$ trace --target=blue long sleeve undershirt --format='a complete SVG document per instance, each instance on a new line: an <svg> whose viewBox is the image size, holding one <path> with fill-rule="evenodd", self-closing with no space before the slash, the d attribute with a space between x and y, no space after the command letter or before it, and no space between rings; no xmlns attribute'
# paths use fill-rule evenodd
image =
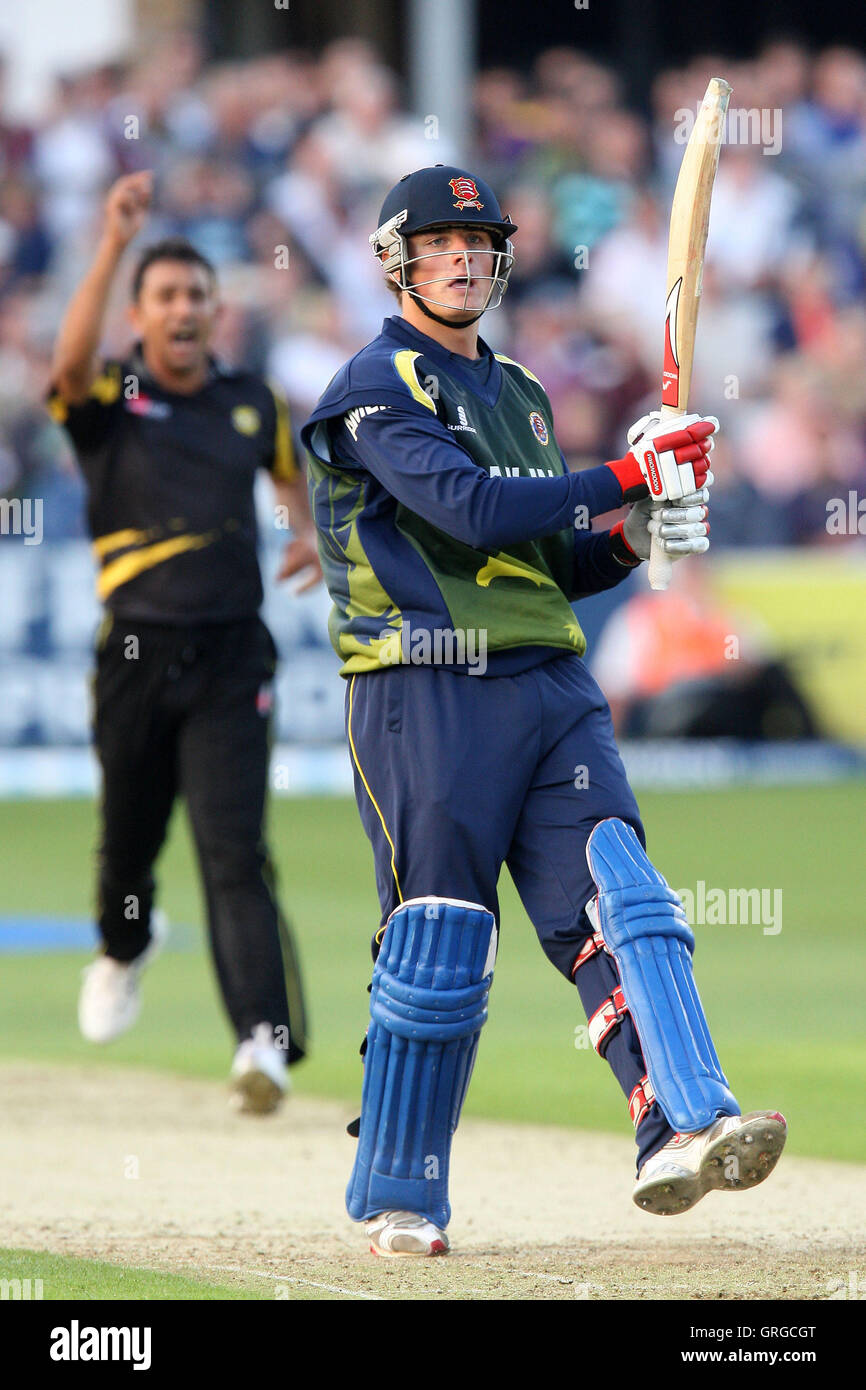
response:
<svg viewBox="0 0 866 1390"><path fill-rule="evenodd" d="M436 417L390 407L360 418L354 441L344 422L336 429L336 461L367 468L399 502L458 541L488 553L575 527L575 521L602 514L622 506L622 489L613 471L604 465L559 477L491 477L465 452Z"/></svg>

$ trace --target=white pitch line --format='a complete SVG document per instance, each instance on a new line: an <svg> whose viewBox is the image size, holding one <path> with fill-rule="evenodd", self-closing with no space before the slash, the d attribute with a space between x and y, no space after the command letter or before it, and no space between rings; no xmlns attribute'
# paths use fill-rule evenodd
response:
<svg viewBox="0 0 866 1390"><path fill-rule="evenodd" d="M223 1266L209 1266L205 1268L216 1271L231 1272L274 1280L280 1282L316 1288L325 1291L343 1294L352 1297L375 1301L384 1301L380 1296L366 1292L347 1289L342 1287L297 1278L284 1275L235 1267Z"/></svg>

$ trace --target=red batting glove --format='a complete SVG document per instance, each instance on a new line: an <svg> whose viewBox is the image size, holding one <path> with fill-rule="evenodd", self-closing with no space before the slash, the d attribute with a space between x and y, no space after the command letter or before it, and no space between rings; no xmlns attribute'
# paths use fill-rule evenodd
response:
<svg viewBox="0 0 866 1390"><path fill-rule="evenodd" d="M639 420L627 433L631 447L624 458L606 464L613 471L622 489L624 502L638 501L649 496L655 501L678 500L699 490L704 486L709 470L709 456L714 446L712 436L718 428L718 421L713 417L687 415L662 418L658 411Z"/></svg>

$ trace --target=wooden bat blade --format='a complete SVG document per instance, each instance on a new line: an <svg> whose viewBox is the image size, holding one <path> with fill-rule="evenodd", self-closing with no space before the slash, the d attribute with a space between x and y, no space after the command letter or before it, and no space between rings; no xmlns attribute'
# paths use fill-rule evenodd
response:
<svg viewBox="0 0 866 1390"><path fill-rule="evenodd" d="M679 414L687 411L712 191L732 88L724 78L711 78L684 153L672 203L669 237L661 415ZM653 535L649 567L649 581L653 590L665 590L670 582L673 562Z"/></svg>
<svg viewBox="0 0 866 1390"><path fill-rule="evenodd" d="M732 88L723 78L712 78L708 86L684 153L672 203L669 240L662 391L662 406L666 413L681 413L687 410L712 190L717 167L726 114Z"/></svg>

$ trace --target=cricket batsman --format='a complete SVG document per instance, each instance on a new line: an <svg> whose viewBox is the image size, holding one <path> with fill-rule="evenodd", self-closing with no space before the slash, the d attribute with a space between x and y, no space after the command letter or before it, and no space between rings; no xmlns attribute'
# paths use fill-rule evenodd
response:
<svg viewBox="0 0 866 1390"><path fill-rule="evenodd" d="M646 854L644 827L615 744L608 704L582 660L586 644L571 602L615 585L649 556L654 533L672 558L706 551L710 451L718 421L698 415L646 416L631 428L623 458L570 474L555 439L550 402L537 377L478 337L479 320L506 292L516 229L485 182L463 170L439 165L406 175L387 195L370 244L401 307L376 338L335 375L302 432L323 571L334 603L329 628L347 681L346 720L359 811L374 851L382 920L376 934L358 1147L347 1193L348 1214L365 1224L374 1254L427 1256L447 1252L449 1154L486 1016L497 946L499 873L507 864L545 954L580 993L592 1042L623 1090L637 1137L636 1205L657 1215L685 1212L710 1191L752 1188L771 1172L786 1140L785 1118L773 1111L742 1115L716 1056L691 970L694 939L679 899ZM592 532L591 518L631 503L627 519L605 532Z"/></svg>

